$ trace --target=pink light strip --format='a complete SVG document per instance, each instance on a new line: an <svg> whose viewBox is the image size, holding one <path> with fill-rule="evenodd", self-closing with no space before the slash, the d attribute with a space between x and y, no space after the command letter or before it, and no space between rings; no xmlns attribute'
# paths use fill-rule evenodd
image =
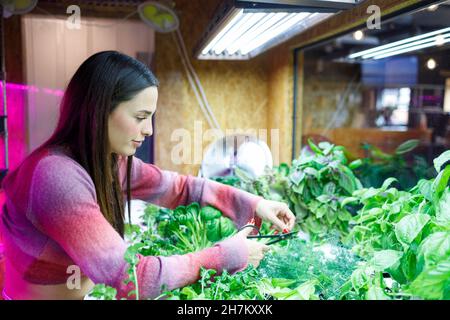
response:
<svg viewBox="0 0 450 320"><path fill-rule="evenodd" d="M52 95L59 96L60 97L64 95L64 90L45 88L40 88L33 85L29 85L12 83L7 83L6 86L7 89L24 90L31 92L36 92L34 93L41 92ZM0 84L0 88L2 88L3 84L1 82Z"/></svg>

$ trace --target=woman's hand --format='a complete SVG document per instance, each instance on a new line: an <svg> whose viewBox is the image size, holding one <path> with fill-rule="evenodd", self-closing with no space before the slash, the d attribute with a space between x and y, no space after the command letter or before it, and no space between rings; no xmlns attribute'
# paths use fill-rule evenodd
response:
<svg viewBox="0 0 450 320"><path fill-rule="evenodd" d="M277 229L282 232L290 232L293 228L295 224L295 216L289 208L287 204L280 202L263 199L259 201L256 210L256 215L262 219L271 222L275 227Z"/></svg>
<svg viewBox="0 0 450 320"><path fill-rule="evenodd" d="M254 267L258 267L261 261L264 257L265 252L267 252L270 248L270 247L262 243L255 240L245 239L245 243L247 247L248 251L248 263L254 266ZM250 228L243 228L239 233L239 235L241 235L246 238L252 231L254 229Z"/></svg>

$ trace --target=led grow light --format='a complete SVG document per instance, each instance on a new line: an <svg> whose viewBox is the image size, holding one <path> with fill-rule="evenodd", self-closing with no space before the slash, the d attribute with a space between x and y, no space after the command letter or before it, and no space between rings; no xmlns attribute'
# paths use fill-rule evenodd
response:
<svg viewBox="0 0 450 320"><path fill-rule="evenodd" d="M327 18L334 13L344 9L352 8L359 0L332 1L326 0L298 0L294 1L278 0L243 1L239 0L227 0L219 9L214 18L196 49L196 56L200 59L249 59L286 40L317 23Z"/></svg>

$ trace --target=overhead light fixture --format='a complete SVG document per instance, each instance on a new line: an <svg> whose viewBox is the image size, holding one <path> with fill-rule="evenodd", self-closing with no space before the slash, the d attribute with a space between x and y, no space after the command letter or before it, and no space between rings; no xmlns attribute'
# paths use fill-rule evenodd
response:
<svg viewBox="0 0 450 320"><path fill-rule="evenodd" d="M356 31L353 34L353 38L358 41L362 40L364 37L364 32L360 30Z"/></svg>
<svg viewBox="0 0 450 320"><path fill-rule="evenodd" d="M8 18L13 15L25 14L28 13L33 10L35 6L36 6L38 1L36 0L1 0L3 7L3 12L2 14L4 18Z"/></svg>
<svg viewBox="0 0 450 320"><path fill-rule="evenodd" d="M376 60L401 54L435 46L441 46L449 42L450 42L450 27L442 29L394 42L381 46L351 54L347 57L350 59L374 59Z"/></svg>
<svg viewBox="0 0 450 320"><path fill-rule="evenodd" d="M211 59L218 60L222 59L239 60L249 59L279 44L339 11L351 8L361 0L344 0L340 1L330 0L261 0L257 1L225 0L218 8L214 17L195 49L195 56L199 59Z"/></svg>
<svg viewBox="0 0 450 320"><path fill-rule="evenodd" d="M167 5L154 1L147 1L142 3L138 7L138 12L140 17L143 22L149 26L157 31L162 33L166 33L174 31L178 29L179 25L179 21L178 17L174 11Z"/></svg>
<svg viewBox="0 0 450 320"><path fill-rule="evenodd" d="M437 65L436 61L432 58L430 58L427 62L427 67L429 70L433 70L435 69Z"/></svg>

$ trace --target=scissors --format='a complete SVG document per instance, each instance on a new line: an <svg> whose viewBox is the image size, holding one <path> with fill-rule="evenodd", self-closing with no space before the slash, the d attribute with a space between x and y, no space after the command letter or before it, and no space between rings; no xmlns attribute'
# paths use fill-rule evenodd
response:
<svg viewBox="0 0 450 320"><path fill-rule="evenodd" d="M273 240L267 242L266 245L270 245L281 241L286 239L294 237L297 233L296 231L292 231L294 232L285 233L270 235L250 235L246 237L249 239L262 239L266 238L273 239Z"/></svg>

